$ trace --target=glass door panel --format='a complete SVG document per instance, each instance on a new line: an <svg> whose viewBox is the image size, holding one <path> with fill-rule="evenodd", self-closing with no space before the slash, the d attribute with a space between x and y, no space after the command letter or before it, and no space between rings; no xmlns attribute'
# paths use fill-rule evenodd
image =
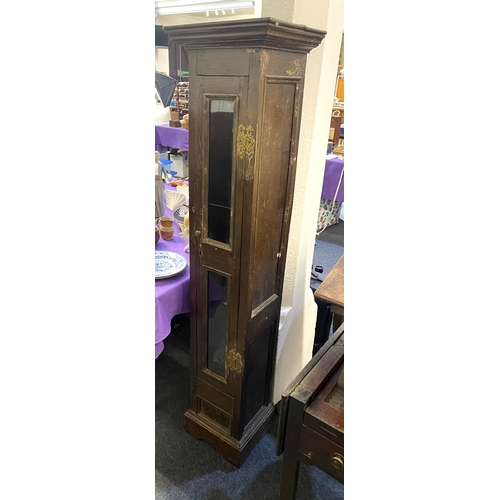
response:
<svg viewBox="0 0 500 500"><path fill-rule="evenodd" d="M230 245L231 227L231 211L233 156L234 100L211 99L209 111L209 157L208 180L208 218L207 225L209 238Z"/></svg>
<svg viewBox="0 0 500 500"><path fill-rule="evenodd" d="M208 300L207 309L208 315L207 322L208 326L207 341L207 368L221 377L225 377L225 364L227 340L228 310L227 312L227 293L229 285L229 278L214 271L207 271L207 278Z"/></svg>

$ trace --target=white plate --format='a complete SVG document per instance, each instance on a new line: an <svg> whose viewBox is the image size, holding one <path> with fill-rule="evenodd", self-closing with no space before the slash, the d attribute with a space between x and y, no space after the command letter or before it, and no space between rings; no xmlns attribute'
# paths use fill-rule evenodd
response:
<svg viewBox="0 0 500 500"><path fill-rule="evenodd" d="M187 267L187 259L181 255L174 252L166 251L155 251L155 279L162 279L174 276L180 273Z"/></svg>

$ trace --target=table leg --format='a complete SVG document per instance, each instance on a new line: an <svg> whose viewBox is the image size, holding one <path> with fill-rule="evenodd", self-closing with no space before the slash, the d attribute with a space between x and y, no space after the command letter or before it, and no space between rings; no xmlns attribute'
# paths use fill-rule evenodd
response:
<svg viewBox="0 0 500 500"><path fill-rule="evenodd" d="M283 464L280 489L280 496L279 500L294 500L296 492L300 464L299 457L299 447L301 434L303 414L306 406L294 398L290 398L288 408L285 436L285 440L283 458Z"/></svg>
<svg viewBox="0 0 500 500"><path fill-rule="evenodd" d="M295 499L299 470L300 461L297 458L295 453L289 452L285 448L283 459L283 465L280 489L280 495L279 500L293 500Z"/></svg>
<svg viewBox="0 0 500 500"><path fill-rule="evenodd" d="M333 331L335 332L340 326L344 321L344 317L338 314L333 314Z"/></svg>
<svg viewBox="0 0 500 500"><path fill-rule="evenodd" d="M318 350L322 347L329 337L330 330L332 323L332 313L330 307L326 302L316 299L315 300L318 308L313 349L312 355L314 356Z"/></svg>

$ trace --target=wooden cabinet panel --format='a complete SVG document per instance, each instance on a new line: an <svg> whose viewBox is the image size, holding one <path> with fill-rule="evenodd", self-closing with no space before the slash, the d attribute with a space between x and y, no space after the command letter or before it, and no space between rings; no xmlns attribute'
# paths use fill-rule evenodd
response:
<svg viewBox="0 0 500 500"><path fill-rule="evenodd" d="M315 465L342 483L344 479L344 402L343 383L344 355L343 340L344 326L342 325L295 378L282 395L277 443L277 454L284 453L280 495L280 500L291 500L295 498L300 463Z"/></svg>
<svg viewBox="0 0 500 500"><path fill-rule="evenodd" d="M344 477L343 457L344 453L344 448L304 424L302 427L301 436L299 447L299 453L310 459L318 467L338 480L343 483Z"/></svg>

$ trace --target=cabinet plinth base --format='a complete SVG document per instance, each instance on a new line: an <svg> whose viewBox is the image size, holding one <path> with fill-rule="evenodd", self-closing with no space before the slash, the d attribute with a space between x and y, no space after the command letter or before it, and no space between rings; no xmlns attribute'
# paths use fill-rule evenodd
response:
<svg viewBox="0 0 500 500"><path fill-rule="evenodd" d="M207 441L221 453L225 459L238 468L243 464L256 444L264 435L269 430L275 410L275 406L272 403L257 414L239 441L226 434L223 430L202 415L196 413L191 410L186 411L184 415L184 425L185 431L195 438Z"/></svg>

